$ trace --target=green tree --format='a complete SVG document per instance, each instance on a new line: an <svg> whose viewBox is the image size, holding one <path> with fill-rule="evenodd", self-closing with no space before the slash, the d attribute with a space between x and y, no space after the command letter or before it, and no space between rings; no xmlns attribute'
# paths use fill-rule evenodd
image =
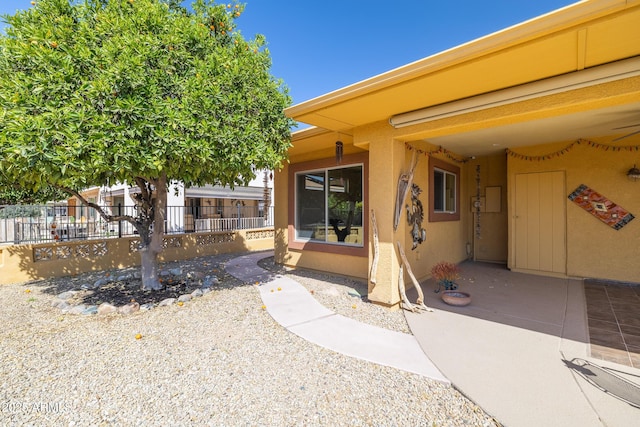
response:
<svg viewBox="0 0 640 427"><path fill-rule="evenodd" d="M4 18L8 24L5 36L0 37L0 173L29 189L35 191L50 185L77 197L85 205L95 208L106 221L125 220L133 224L141 238L141 268L144 289L158 289L157 256L161 251L168 185L178 180L189 186L209 184L244 185L254 178L256 169L279 167L286 158L292 123L282 112L291 102L284 84L270 74L271 59L263 37L245 41L233 22L244 10L244 4L222 5L209 0L195 0L191 11L179 6L176 0L39 0L29 9ZM114 216L82 197L78 190L107 182L133 182L140 187L138 217Z"/></svg>
<svg viewBox="0 0 640 427"><path fill-rule="evenodd" d="M24 205L43 204L49 201L56 201L66 199L68 195L58 189L51 187L42 188L36 191L24 188L12 182L3 182L1 174L0 176L0 205Z"/></svg>

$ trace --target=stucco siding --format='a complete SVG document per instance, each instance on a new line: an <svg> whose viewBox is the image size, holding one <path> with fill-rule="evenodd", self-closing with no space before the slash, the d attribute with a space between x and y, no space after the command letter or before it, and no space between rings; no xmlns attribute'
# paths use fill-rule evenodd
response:
<svg viewBox="0 0 640 427"><path fill-rule="evenodd" d="M566 178L566 227L567 275L574 277L587 277L636 282L640 281L640 264L637 260L640 256L640 221L637 217L618 231L600 221L568 199L568 195L581 185L586 185L627 210L636 216L640 216L640 183L629 180L625 174L634 164L640 164L640 152L614 149L625 145L622 141L609 150L591 146L586 143L576 145L569 151L562 155L543 160L529 160L512 157L508 157L508 170L509 188L513 190L515 175L523 173L554 171L564 171ZM519 155L538 156L556 152L566 147L571 141L517 149ZM515 202L514 195L510 192L509 203L513 207ZM513 265L513 251L511 247L508 262Z"/></svg>

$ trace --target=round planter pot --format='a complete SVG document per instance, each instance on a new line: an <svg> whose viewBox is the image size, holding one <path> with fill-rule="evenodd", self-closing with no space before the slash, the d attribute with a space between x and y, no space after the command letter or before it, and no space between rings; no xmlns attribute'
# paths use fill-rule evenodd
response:
<svg viewBox="0 0 640 427"><path fill-rule="evenodd" d="M471 298L470 294L463 292L453 290L451 291L444 291L441 295L442 300L446 303L453 306L465 306L471 303Z"/></svg>

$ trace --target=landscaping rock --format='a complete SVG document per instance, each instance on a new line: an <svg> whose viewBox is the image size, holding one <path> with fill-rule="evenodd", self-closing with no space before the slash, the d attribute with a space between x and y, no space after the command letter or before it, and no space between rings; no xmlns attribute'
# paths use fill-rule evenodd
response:
<svg viewBox="0 0 640 427"><path fill-rule="evenodd" d="M178 302L186 302L190 301L193 297L189 294L183 294L185 295L181 295L178 299Z"/></svg>
<svg viewBox="0 0 640 427"><path fill-rule="evenodd" d="M140 305L136 302L131 302L131 303L118 307L118 312L121 314L125 315L129 315L140 310Z"/></svg>
<svg viewBox="0 0 640 427"><path fill-rule="evenodd" d="M200 289L195 289L190 295L194 298L201 297L203 294L202 290Z"/></svg>
<svg viewBox="0 0 640 427"><path fill-rule="evenodd" d="M124 274L117 277L117 281L125 281L133 279L133 275L129 273L128 274Z"/></svg>
<svg viewBox="0 0 640 427"><path fill-rule="evenodd" d="M358 298L362 298L362 297L358 291L354 289L349 289L347 292L349 296L355 297Z"/></svg>
<svg viewBox="0 0 640 427"><path fill-rule="evenodd" d="M182 269L183 268L174 268L169 270L170 274L171 274L175 276L181 276L183 274Z"/></svg>
<svg viewBox="0 0 640 427"><path fill-rule="evenodd" d="M106 278L100 278L102 279L98 279L93 285L93 289L96 289L109 283L110 283L110 280Z"/></svg>
<svg viewBox="0 0 640 427"><path fill-rule="evenodd" d="M220 282L218 278L216 277L206 276L202 284L202 287L207 288L208 288L215 285L219 285Z"/></svg>
<svg viewBox="0 0 640 427"><path fill-rule="evenodd" d="M97 314L98 310L98 307L95 305L89 305L91 306L87 306L84 311L82 311L81 315L92 315Z"/></svg>
<svg viewBox="0 0 640 427"><path fill-rule="evenodd" d="M83 304L79 304L81 305L71 306L69 307L66 312L69 314L73 314L75 315L82 314L87 307Z"/></svg>
<svg viewBox="0 0 640 427"><path fill-rule="evenodd" d="M164 306L169 306L175 303L176 299L177 298L167 298L163 300L158 304L159 307Z"/></svg>
<svg viewBox="0 0 640 427"><path fill-rule="evenodd" d="M201 288L202 295L205 295L211 292L212 290L209 288Z"/></svg>
<svg viewBox="0 0 640 427"><path fill-rule="evenodd" d="M73 298L73 296L78 292L76 291L67 291L58 295L57 298L63 300L67 300Z"/></svg>
<svg viewBox="0 0 640 427"><path fill-rule="evenodd" d="M97 308L97 313L101 315L113 313L117 311L117 307L109 303L102 303Z"/></svg>
<svg viewBox="0 0 640 427"><path fill-rule="evenodd" d="M140 306L140 310L142 310L146 311L150 310L154 308L154 304L152 303L145 303L147 304L143 304Z"/></svg>
<svg viewBox="0 0 640 427"><path fill-rule="evenodd" d="M204 278L205 277L204 273L203 273L199 271L193 271L195 272L190 272L187 274L187 278L189 279L196 280L200 280Z"/></svg>

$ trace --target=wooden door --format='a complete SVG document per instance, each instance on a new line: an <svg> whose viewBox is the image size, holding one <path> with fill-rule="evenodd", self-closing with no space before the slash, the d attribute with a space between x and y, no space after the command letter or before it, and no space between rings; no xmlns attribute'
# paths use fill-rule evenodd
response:
<svg viewBox="0 0 640 427"><path fill-rule="evenodd" d="M530 270L562 274L566 274L566 213L565 180L564 171L539 173L517 174L515 181L515 219L514 236L515 257L514 264L516 269Z"/></svg>

